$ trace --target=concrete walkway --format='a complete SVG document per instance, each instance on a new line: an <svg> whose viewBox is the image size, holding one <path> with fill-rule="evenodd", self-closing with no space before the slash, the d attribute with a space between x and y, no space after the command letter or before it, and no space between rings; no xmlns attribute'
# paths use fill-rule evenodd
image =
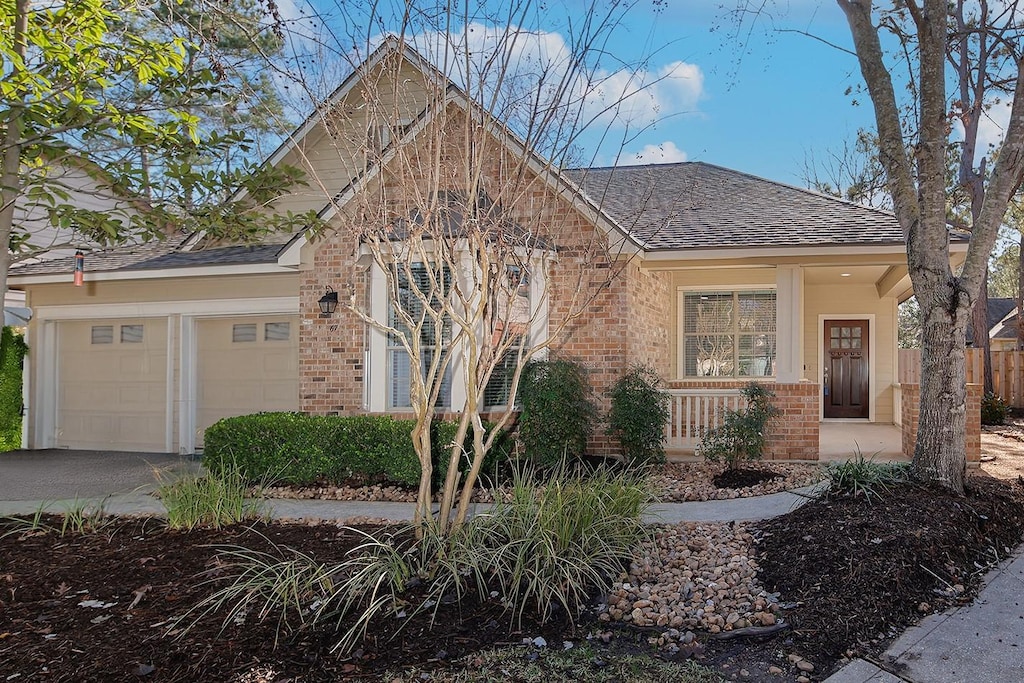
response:
<svg viewBox="0 0 1024 683"><path fill-rule="evenodd" d="M974 603L941 614L931 615L906 631L886 652L877 665L863 660L856 660L826 680L830 683L1004 683L1024 680L1024 549L1018 549L1016 554L986 576L984 586Z"/></svg>

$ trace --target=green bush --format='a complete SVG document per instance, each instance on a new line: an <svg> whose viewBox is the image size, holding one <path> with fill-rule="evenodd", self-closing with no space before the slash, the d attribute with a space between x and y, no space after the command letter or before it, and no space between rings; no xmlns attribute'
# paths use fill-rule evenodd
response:
<svg viewBox="0 0 1024 683"><path fill-rule="evenodd" d="M1005 423L1009 408L1005 401L999 395L989 392L983 397L981 403L981 423L984 425L1001 425Z"/></svg>
<svg viewBox="0 0 1024 683"><path fill-rule="evenodd" d="M722 424L708 433L698 446L698 454L710 462L724 461L730 469L737 469L742 461L759 460L763 454L771 421L782 413L773 405L774 393L764 385L752 381L740 391L748 405L740 410L726 410Z"/></svg>
<svg viewBox="0 0 1024 683"><path fill-rule="evenodd" d="M910 473L909 463L876 463L873 456L867 459L857 447L854 453L854 457L842 463L832 462L826 471L826 476L830 482L827 494L831 496L838 495L845 495L853 497L862 496L869 501L885 492L889 492L894 486L909 481Z"/></svg>
<svg viewBox="0 0 1024 683"><path fill-rule="evenodd" d="M660 463L665 461L664 447L665 435L665 426L670 416L669 397L660 390L661 379L652 367L636 366L620 378L611 389L611 407L608 417L609 423L608 434L618 439L627 461L633 464Z"/></svg>
<svg viewBox="0 0 1024 683"><path fill-rule="evenodd" d="M235 467L246 481L253 483L278 482L303 486L318 481L337 484L352 479L412 486L418 485L421 469L411 437L415 421L383 416L315 416L298 413L261 413L223 419L205 431L204 463L211 472L218 474ZM432 436L435 482L441 482L447 470L449 448L458 427L452 422L435 422ZM497 441L481 472L485 476L506 471L498 464L508 461L511 440L504 436ZM469 460L464 457L459 469L468 470ZM468 453L472 448L471 441L467 440Z"/></svg>
<svg viewBox="0 0 1024 683"><path fill-rule="evenodd" d="M22 419L23 397L22 391L23 361L27 348L22 335L13 328L4 326L0 340L0 451L8 451L21 448L22 440Z"/></svg>
<svg viewBox="0 0 1024 683"><path fill-rule="evenodd" d="M527 457L539 467L552 467L564 459L574 459L583 456L598 412L590 399L590 388L585 369L578 362L563 359L532 361L525 366L518 391L522 409L519 424L519 437Z"/></svg>

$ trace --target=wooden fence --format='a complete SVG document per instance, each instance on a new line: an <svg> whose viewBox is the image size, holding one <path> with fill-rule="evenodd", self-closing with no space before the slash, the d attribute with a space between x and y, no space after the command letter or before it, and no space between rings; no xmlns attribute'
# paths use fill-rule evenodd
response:
<svg viewBox="0 0 1024 683"><path fill-rule="evenodd" d="M991 351L994 392L1010 405L1016 408L1024 408L1024 351ZM900 349L898 357L899 383L920 384L920 349ZM979 349L968 348L966 352L966 369L967 383L983 384L983 356Z"/></svg>

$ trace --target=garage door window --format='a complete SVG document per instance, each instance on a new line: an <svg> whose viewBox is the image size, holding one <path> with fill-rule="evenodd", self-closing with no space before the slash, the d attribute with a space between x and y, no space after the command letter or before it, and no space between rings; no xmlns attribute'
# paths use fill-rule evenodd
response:
<svg viewBox="0 0 1024 683"><path fill-rule="evenodd" d="M257 338L257 325L254 323L249 323L245 324L233 324L232 341L237 343L242 342L255 342Z"/></svg>
<svg viewBox="0 0 1024 683"><path fill-rule="evenodd" d="M290 336L290 324L287 322L270 322L265 324L264 337L264 341L288 341Z"/></svg>
<svg viewBox="0 0 1024 683"><path fill-rule="evenodd" d="M143 343L143 325L135 325L122 325L120 328L120 338L122 343Z"/></svg>
<svg viewBox="0 0 1024 683"><path fill-rule="evenodd" d="M104 325L102 326L92 326L91 331L91 344L109 344L113 343L113 325Z"/></svg>

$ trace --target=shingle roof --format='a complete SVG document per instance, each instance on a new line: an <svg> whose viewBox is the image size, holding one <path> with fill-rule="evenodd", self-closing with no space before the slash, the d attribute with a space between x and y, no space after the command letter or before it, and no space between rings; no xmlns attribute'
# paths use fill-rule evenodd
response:
<svg viewBox="0 0 1024 683"><path fill-rule="evenodd" d="M1007 318L1002 328L992 337L999 339L1018 339L1018 326L1020 323L1020 318L1019 313Z"/></svg>
<svg viewBox="0 0 1024 683"><path fill-rule="evenodd" d="M175 236L165 240L139 245L126 246L102 251L90 252L86 255L85 272L108 272L122 270L136 271L183 267L241 264L275 263L282 243L212 247L185 252L179 251L187 236ZM50 274L64 272L71 273L73 269L73 255L49 260L13 265L10 271L11 276Z"/></svg>
<svg viewBox="0 0 1024 683"><path fill-rule="evenodd" d="M1016 300L1012 298L1002 298L996 297L987 299L987 325L990 332L993 328L1016 308ZM1004 328L1001 333L996 335L997 338L1012 338L1016 337L1016 324L1015 322L1011 332L1007 334L1001 334L1007 330ZM966 340L968 344L973 343L973 322L969 320L968 324Z"/></svg>
<svg viewBox="0 0 1024 683"><path fill-rule="evenodd" d="M734 247L752 247L835 245L874 245L904 243L903 234L894 215L808 190L791 186L702 162L571 170L565 173L582 188L586 195L624 228L645 242L650 250L677 250Z"/></svg>

